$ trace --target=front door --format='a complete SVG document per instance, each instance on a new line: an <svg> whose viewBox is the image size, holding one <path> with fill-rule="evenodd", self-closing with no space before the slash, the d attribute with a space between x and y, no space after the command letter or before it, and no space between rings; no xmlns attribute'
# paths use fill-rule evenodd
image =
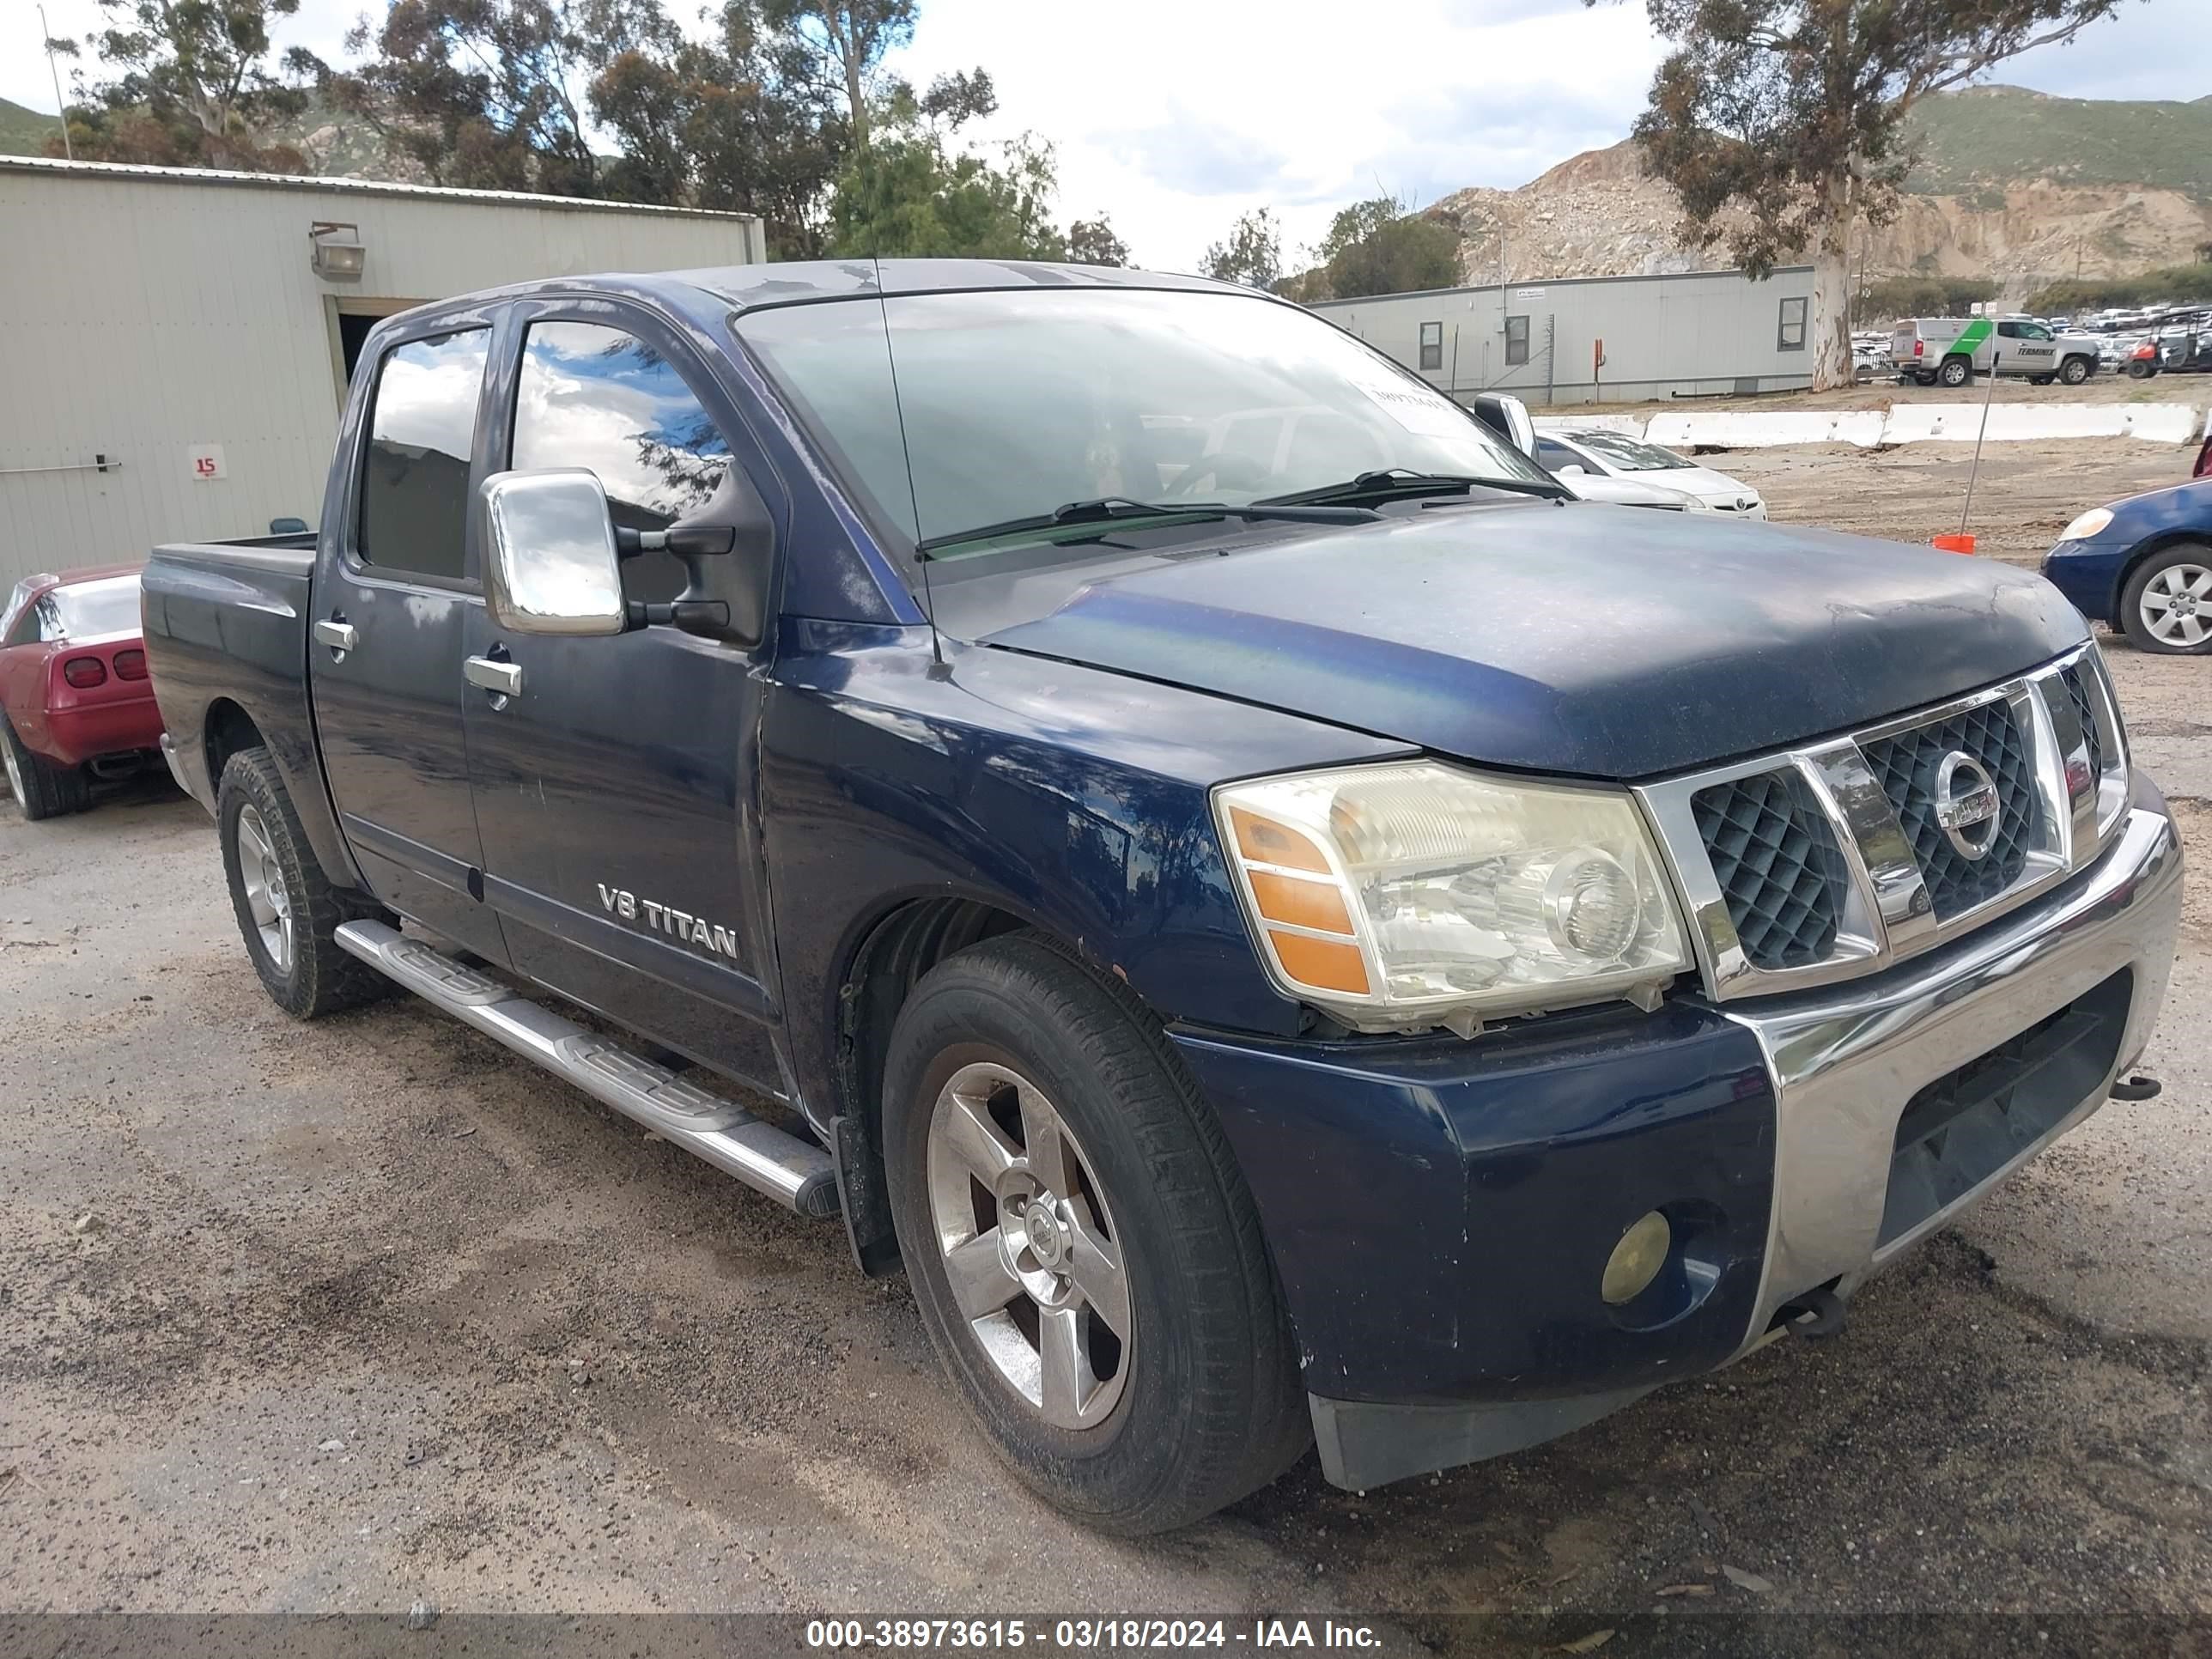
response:
<svg viewBox="0 0 2212 1659"><path fill-rule="evenodd" d="M465 751L461 665L469 617L478 611L471 512L479 410L493 337L488 317L474 313L385 344L365 414L359 470L335 485L343 493L323 544L309 621L309 672L320 749L343 832L374 894L398 911L485 957L501 962L506 951L497 917L480 902L482 859Z"/></svg>
<svg viewBox="0 0 2212 1659"><path fill-rule="evenodd" d="M489 903L501 911L516 969L694 1058L779 1095L785 1088L772 1041L773 983L752 774L757 665L744 649L657 625L610 637L568 638L512 634L477 610L467 651L520 670L514 695L471 690L466 715ZM728 434L742 429L696 361L651 314L608 305L537 301L517 306L503 336L498 444L512 468L588 467L604 484L617 525L642 531L712 520L724 491L745 477ZM626 597L655 603L674 598L685 580L678 561L658 552L624 562Z"/></svg>

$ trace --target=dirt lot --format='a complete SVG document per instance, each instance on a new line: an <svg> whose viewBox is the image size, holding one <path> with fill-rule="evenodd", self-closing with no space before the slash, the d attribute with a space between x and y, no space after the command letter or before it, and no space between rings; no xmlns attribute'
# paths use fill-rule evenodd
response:
<svg viewBox="0 0 2212 1659"><path fill-rule="evenodd" d="M82 817L33 827L0 809L0 1077L14 1122L0 1155L0 1611L502 1609L881 1611L1359 1609L1415 1631L1442 1613L1555 1610L1567 1637L1653 1611L1868 1614L1976 1609L2104 1620L2138 1615L2151 1633L2212 1618L2212 867L2194 868L2181 963L2148 1066L2167 1086L2154 1102L2112 1104L1996 1197L1867 1290L1838 1340L1784 1343L1536 1452L1359 1497L1328 1488L1311 1461L1232 1513L1165 1541L1117 1544L1065 1525L1000 1472L937 1377L903 1285L858 1278L835 1227L793 1218L419 1004L401 1001L303 1028L270 1006L240 952L209 823L192 803L149 784ZM1766 489L1779 515L1918 538L1944 523L1964 458L1931 445L1882 455L1793 452L1717 459ZM2176 477L2175 451L2118 445L2008 446L1985 472L1976 523L2002 553L2028 557L2081 506ZM2111 652L2143 756L2179 795L2212 797L2207 664ZM1650 1629L1626 1629L1607 1654L1653 1651ZM2178 807L2202 844L2212 803Z"/></svg>

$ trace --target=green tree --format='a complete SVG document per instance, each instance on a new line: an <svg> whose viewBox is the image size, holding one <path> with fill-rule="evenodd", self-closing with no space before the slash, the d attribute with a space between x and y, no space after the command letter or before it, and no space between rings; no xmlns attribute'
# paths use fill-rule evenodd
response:
<svg viewBox="0 0 2212 1659"><path fill-rule="evenodd" d="M270 37L270 24L296 13L299 0L100 0L105 27L78 40L55 40L54 49L74 58L91 54L109 76L89 87L78 74L78 106L68 112L72 144L79 159L269 170L304 170L306 161L295 149L270 143L269 129L306 107L307 92L281 74ZM58 155L63 148L58 134L49 149Z"/></svg>
<svg viewBox="0 0 2212 1659"><path fill-rule="evenodd" d="M1115 234L1106 214L1102 211L1095 219L1073 222L1067 233L1068 258L1075 264L1124 268L1133 263L1129 246Z"/></svg>
<svg viewBox="0 0 2212 1659"><path fill-rule="evenodd" d="M849 130L842 99L825 91L810 73L802 47L766 27L757 0L726 0L709 41L685 40L666 53L633 49L616 55L590 84L589 99L594 118L617 143L619 156L604 173L605 189L618 198L758 213L764 222L771 251L780 258L818 258L827 244L827 198L850 149Z"/></svg>
<svg viewBox="0 0 2212 1659"><path fill-rule="evenodd" d="M1883 223L1896 212L1899 188L1915 157L1904 124L1916 104L1930 94L1968 84L1995 64L2035 46L2070 39L2089 23L2115 13L2122 0L1644 0L1653 27L1674 47L1656 72L1649 106L1634 128L1654 171L1680 194L1686 232L1705 246L1725 242L1732 257L1756 276L1810 251L1815 272L1811 323L1813 386L1817 389L1851 384L1847 248L1856 222Z"/></svg>
<svg viewBox="0 0 2212 1659"><path fill-rule="evenodd" d="M852 152L830 203L830 253L844 257L960 257L1065 259L1068 240L1050 221L1057 173L1052 148L1030 134L1003 146L997 163L970 149L954 150L951 131L925 118L921 105L909 94L896 97L878 112L877 137Z"/></svg>
<svg viewBox="0 0 2212 1659"><path fill-rule="evenodd" d="M1408 204L1386 194L1352 204L1337 213L1316 254L1322 283L1327 292L1308 297L1352 298L1455 286L1463 280L1458 231L1437 220L1410 213Z"/></svg>
<svg viewBox="0 0 2212 1659"><path fill-rule="evenodd" d="M872 118L871 101L884 90L878 83L881 63L887 52L912 40L915 21L915 0L765 0L764 16L769 27L800 43L811 64L817 86L841 89L846 101L854 148L864 148L869 140Z"/></svg>
<svg viewBox="0 0 2212 1659"><path fill-rule="evenodd" d="M1268 208L1263 207L1240 216L1224 240L1210 245L1200 261L1200 273L1221 281L1238 283L1247 286L1272 289L1283 279L1280 226Z"/></svg>
<svg viewBox="0 0 2212 1659"><path fill-rule="evenodd" d="M329 100L379 131L391 155L440 185L591 197L605 194L601 160L592 149L585 113L586 84L626 52L664 58L679 50L681 38L657 0L394 0L380 25L363 18L347 39L348 48L363 56L356 68L337 71L303 53L295 55Z"/></svg>

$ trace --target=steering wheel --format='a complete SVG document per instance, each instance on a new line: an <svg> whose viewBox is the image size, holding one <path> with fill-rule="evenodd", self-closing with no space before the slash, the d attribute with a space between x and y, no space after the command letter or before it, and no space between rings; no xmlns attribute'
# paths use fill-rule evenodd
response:
<svg viewBox="0 0 2212 1659"><path fill-rule="evenodd" d="M1163 495L1165 500L1191 499L1198 494L1197 486L1201 479L1212 480L1213 488L1259 488L1270 477L1266 468L1254 457L1224 451L1191 462Z"/></svg>

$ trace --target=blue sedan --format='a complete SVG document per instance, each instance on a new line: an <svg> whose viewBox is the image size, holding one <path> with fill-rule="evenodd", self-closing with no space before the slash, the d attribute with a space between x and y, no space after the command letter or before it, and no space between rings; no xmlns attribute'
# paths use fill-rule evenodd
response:
<svg viewBox="0 0 2212 1659"><path fill-rule="evenodd" d="M2069 525L2042 564L2042 572L2084 615L2121 629L2142 651L2166 654L2212 654L2212 476L2138 495L2085 512Z"/></svg>

